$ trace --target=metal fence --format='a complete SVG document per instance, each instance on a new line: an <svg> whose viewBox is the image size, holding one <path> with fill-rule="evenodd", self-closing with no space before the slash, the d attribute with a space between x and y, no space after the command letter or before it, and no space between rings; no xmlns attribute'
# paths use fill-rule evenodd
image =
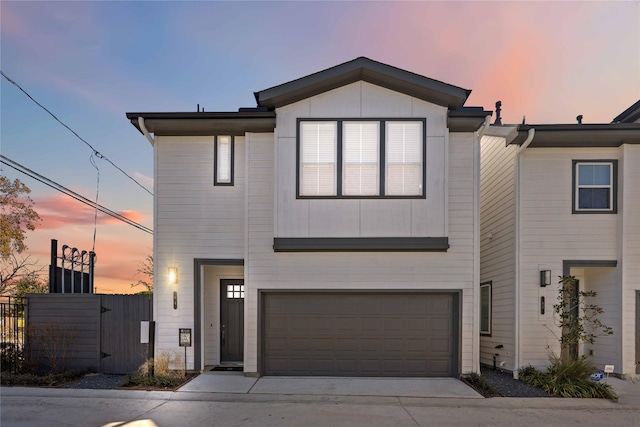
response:
<svg viewBox="0 0 640 427"><path fill-rule="evenodd" d="M18 372L22 365L24 354L25 330L25 311L26 305L23 298L9 297L1 297L0 302L0 367L2 371Z"/></svg>

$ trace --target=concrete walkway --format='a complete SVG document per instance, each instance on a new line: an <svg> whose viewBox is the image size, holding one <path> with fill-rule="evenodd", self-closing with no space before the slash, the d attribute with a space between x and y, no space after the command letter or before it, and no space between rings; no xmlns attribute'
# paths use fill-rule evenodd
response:
<svg viewBox="0 0 640 427"><path fill-rule="evenodd" d="M417 397L422 398L483 398L479 394L460 380L453 378L364 378L342 377L262 377L258 378L246 377L240 372L207 372L198 376L180 388L177 392L198 392L287 395L373 396Z"/></svg>

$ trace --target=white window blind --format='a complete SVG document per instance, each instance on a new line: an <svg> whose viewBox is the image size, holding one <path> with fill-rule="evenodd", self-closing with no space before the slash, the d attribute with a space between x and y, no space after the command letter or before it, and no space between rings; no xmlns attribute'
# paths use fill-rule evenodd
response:
<svg viewBox="0 0 640 427"><path fill-rule="evenodd" d="M300 180L300 195L307 196L327 196L336 195L336 162L337 126L336 122L301 122L300 127L300 157L301 161Z"/></svg>
<svg viewBox="0 0 640 427"><path fill-rule="evenodd" d="M216 183L231 183L231 172L232 168L231 161L231 153L232 145L230 136L217 136L217 154L216 177Z"/></svg>
<svg viewBox="0 0 640 427"><path fill-rule="evenodd" d="M379 195L379 122L343 122L343 195L354 196Z"/></svg>
<svg viewBox="0 0 640 427"><path fill-rule="evenodd" d="M386 195L414 196L423 194L422 184L423 180L423 145L422 124L418 122L412 122L388 121L386 125L386 177L385 186Z"/></svg>
<svg viewBox="0 0 640 427"><path fill-rule="evenodd" d="M613 169L611 163L577 163L577 191L576 193L578 210L612 210L612 202L613 188L612 184L613 176Z"/></svg>

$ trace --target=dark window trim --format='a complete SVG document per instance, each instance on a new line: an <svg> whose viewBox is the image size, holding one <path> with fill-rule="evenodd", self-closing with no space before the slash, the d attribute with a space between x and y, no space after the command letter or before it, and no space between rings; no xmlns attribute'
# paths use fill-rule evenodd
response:
<svg viewBox="0 0 640 427"><path fill-rule="evenodd" d="M407 118L368 118L351 117L347 118L297 118L296 129L296 199L426 199L427 152L427 143L426 118L417 118L413 117ZM342 196L342 123L346 121L374 121L379 122L379 135L380 187L380 195L360 196ZM413 121L422 123L422 194L417 196L395 195L385 195L385 190L386 134L386 123L394 121ZM336 150L336 196L308 196L300 195L300 128L301 122L336 122L336 129L337 135Z"/></svg>
<svg viewBox="0 0 640 427"><path fill-rule="evenodd" d="M276 238L274 240L273 248L275 252L349 252L382 251L425 252L446 252L449 247L448 237L386 237L344 238Z"/></svg>
<svg viewBox="0 0 640 427"><path fill-rule="evenodd" d="M214 186L234 186L234 165L235 137L232 135L216 135L214 138ZM218 182L218 136L230 136L230 182Z"/></svg>
<svg viewBox="0 0 640 427"><path fill-rule="evenodd" d="M617 202L618 180L618 159L583 159L581 160L572 160L572 214L617 214ZM612 205L610 210L593 210L577 209L576 202L577 180L576 182L577 174L577 166L581 163L608 163L612 164L613 171L612 174Z"/></svg>
<svg viewBox="0 0 640 427"><path fill-rule="evenodd" d="M480 320L479 325L481 329L482 323L482 303L481 299L482 295L482 287L488 286L489 290L489 309L488 328L488 332L480 330L480 335L485 336L492 337L492 313L493 315L492 306L493 305L492 296L493 296L492 281L488 281L480 284Z"/></svg>
<svg viewBox="0 0 640 427"><path fill-rule="evenodd" d="M202 342L202 326L201 317L203 312L202 290L202 282L203 276L201 272L201 267L209 265L220 266L244 266L244 259L212 259L194 258L194 268L193 272L194 288L194 333L193 338L194 354L194 370L199 371L203 368L201 356Z"/></svg>

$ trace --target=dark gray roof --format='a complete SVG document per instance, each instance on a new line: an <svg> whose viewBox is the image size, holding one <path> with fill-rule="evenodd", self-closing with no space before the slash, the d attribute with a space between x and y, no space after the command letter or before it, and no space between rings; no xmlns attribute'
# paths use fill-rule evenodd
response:
<svg viewBox="0 0 640 427"><path fill-rule="evenodd" d="M138 117L143 117L147 130L155 135L187 135L192 136L221 134L242 135L246 132L273 132L276 120L275 112L246 111L238 112L156 112L126 113L127 117L136 128L142 132L139 126Z"/></svg>
<svg viewBox="0 0 640 427"><path fill-rule="evenodd" d="M611 121L614 123L618 122L625 123L632 123L639 119L640 119L640 100L639 100L616 117Z"/></svg>
<svg viewBox="0 0 640 427"><path fill-rule="evenodd" d="M404 70L363 57L359 57L353 60L301 78L254 93L259 107L277 108L361 80L421 99L454 110L463 106L471 91Z"/></svg>
<svg viewBox="0 0 640 427"><path fill-rule="evenodd" d="M513 144L520 145L526 140L529 129L535 129L535 135L530 147L617 147L623 144L640 144L640 123L609 123L607 124L543 124L539 125L533 124L517 125L517 135L511 141L507 140L507 144ZM490 136L492 126L487 132Z"/></svg>

